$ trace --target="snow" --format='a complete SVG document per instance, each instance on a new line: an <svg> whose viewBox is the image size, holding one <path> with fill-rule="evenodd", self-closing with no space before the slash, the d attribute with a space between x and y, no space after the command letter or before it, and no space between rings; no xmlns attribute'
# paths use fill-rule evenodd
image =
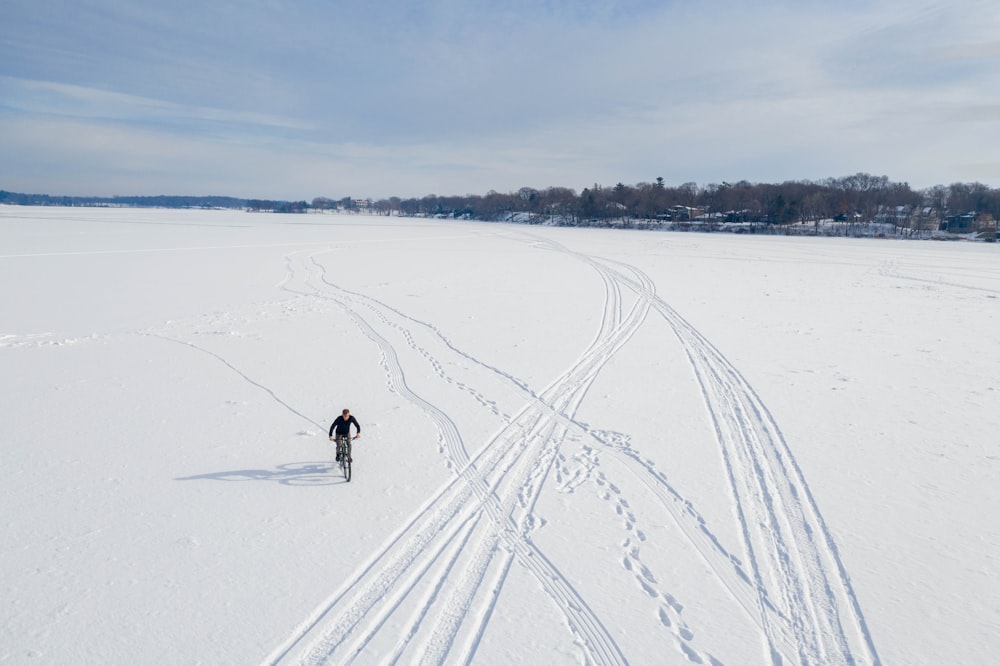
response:
<svg viewBox="0 0 1000 666"><path fill-rule="evenodd" d="M0 663L223 663L874 664L990 663L1000 650L1000 452L1000 264L997 247L987 244L767 237L553 228L415 219L203 211L0 207L0 415L6 431L0 467ZM344 406L362 422L350 484L334 465L326 429Z"/></svg>

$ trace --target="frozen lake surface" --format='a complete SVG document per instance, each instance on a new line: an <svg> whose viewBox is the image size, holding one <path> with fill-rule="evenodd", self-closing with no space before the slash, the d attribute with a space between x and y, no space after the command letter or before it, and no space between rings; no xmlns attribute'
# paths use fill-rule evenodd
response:
<svg viewBox="0 0 1000 666"><path fill-rule="evenodd" d="M1000 247L982 244L657 233L331 215L288 216L216 211L0 207L0 416L7 429L0 468L0 589L0 663L509 664L891 664L990 663L1000 651L1000 450ZM335 465L326 429L345 406L361 421L350 484Z"/></svg>

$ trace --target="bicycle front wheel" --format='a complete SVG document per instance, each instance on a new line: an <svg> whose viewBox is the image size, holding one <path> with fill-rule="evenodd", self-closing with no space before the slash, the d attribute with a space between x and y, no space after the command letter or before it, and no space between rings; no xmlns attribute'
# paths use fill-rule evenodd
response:
<svg viewBox="0 0 1000 666"><path fill-rule="evenodd" d="M340 464L344 477L348 483L351 479L351 448L349 440L346 438L342 438L339 443L340 457Z"/></svg>

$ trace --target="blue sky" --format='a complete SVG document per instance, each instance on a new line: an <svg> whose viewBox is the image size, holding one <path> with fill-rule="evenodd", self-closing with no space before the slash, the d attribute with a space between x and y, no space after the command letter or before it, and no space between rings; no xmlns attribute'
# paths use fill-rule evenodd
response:
<svg viewBox="0 0 1000 666"><path fill-rule="evenodd" d="M920 0L620 2L430 0L425 2L308 0L5 0L0 38L0 189L49 194L212 194L309 200L316 196L412 196L479 193L536 187L649 182L662 175L667 183L815 179L864 171L919 186L977 181L1000 187L1000 7L993 1L924 2Z"/></svg>

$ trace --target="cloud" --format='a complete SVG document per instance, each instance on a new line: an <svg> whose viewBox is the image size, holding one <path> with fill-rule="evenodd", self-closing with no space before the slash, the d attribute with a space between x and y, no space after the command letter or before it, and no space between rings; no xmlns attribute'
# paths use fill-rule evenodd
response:
<svg viewBox="0 0 1000 666"><path fill-rule="evenodd" d="M109 0L43 4L59 10L43 16L40 4L13 0L0 34L0 146L18 146L18 163L5 165L7 174L39 174L48 191L66 190L75 182L99 183L100 171L138 188L187 192L205 185L285 198L346 193L371 196L465 193L515 187L646 181L662 175L670 181L781 180L870 171L924 185L959 177L963 165L993 162L982 135L995 127L1000 91L996 36L1000 19L988 2L915 3L900 0L748 3L717 0L694 4L644 1L576 3L518 0L503 4L434 0L422 3L294 2L197 3L181 0L173 6ZM17 131L34 137L29 150Z"/></svg>
<svg viewBox="0 0 1000 666"><path fill-rule="evenodd" d="M148 124L183 125L190 129L209 123L251 128L256 127L261 131L272 130L309 130L311 126L297 119L256 112L251 110L225 109L182 104L164 100L76 85L43 81L24 80L0 75L0 93L7 108L25 114L62 116Z"/></svg>

